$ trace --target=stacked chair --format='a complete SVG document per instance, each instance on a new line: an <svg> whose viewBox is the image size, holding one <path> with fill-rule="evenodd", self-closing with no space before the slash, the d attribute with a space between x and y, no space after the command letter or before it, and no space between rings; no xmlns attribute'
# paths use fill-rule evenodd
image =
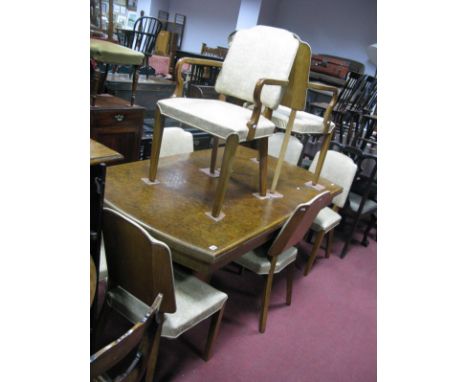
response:
<svg viewBox="0 0 468 382"><path fill-rule="evenodd" d="M177 84L173 98L157 101L151 158L148 179L143 180L151 185L159 182L156 180L165 115L184 123L214 135L214 144L210 167L203 170L207 175L219 178L212 209L207 215L217 221L223 218L221 210L229 180L237 147L240 142L257 141L259 153L259 197L263 198L267 196L267 173L268 137L272 135L276 127L270 119L273 112L281 102L294 109L303 108L306 89L303 85L303 78L308 76L308 65L310 65L310 47L290 32L281 29L264 26L257 26L250 29L240 30L233 36L230 47L224 62L195 58L181 58L176 65ZM221 71L216 81L215 89L220 95L220 100L181 98L183 89L182 68L185 63L199 65L210 65L220 67ZM226 141L220 172L216 171L217 149L219 138ZM224 102L226 95L254 104L252 111L232 103ZM262 116L262 107L266 108Z"/></svg>

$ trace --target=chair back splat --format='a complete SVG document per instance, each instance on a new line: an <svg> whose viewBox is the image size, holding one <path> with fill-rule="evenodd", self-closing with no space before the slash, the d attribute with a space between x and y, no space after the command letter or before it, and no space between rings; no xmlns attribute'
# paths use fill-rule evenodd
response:
<svg viewBox="0 0 468 382"><path fill-rule="evenodd" d="M217 92L249 102L254 102L254 90L259 79L266 78L286 81L289 79L291 70L298 51L299 41L291 32L282 29L265 26L257 26L250 29L241 30L235 33L221 70L216 82L215 88ZM276 109L284 95L284 89L278 86L266 86L261 93L261 101L264 106Z"/></svg>
<svg viewBox="0 0 468 382"><path fill-rule="evenodd" d="M321 209L331 203L332 199L331 195L329 191L325 191L313 197L310 201L298 205L293 213L283 226L268 252L268 256L277 256L287 249L295 245L302 239Z"/></svg>
<svg viewBox="0 0 468 382"><path fill-rule="evenodd" d="M155 239L129 219L115 210L104 208L103 231L106 254L109 254L107 262L109 277L109 290L119 286L148 305L152 304L158 293L162 293L164 298L161 307L161 312L172 313L176 311L176 307L174 287L174 279L171 255L169 247L165 244ZM135 255L139 253L144 255Z"/></svg>

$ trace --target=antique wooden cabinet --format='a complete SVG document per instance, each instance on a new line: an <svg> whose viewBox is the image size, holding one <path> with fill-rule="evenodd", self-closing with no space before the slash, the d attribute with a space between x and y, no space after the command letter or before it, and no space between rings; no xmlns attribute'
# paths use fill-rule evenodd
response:
<svg viewBox="0 0 468 382"><path fill-rule="evenodd" d="M90 120L91 129L90 134L91 138L120 153L124 156L123 162L129 162L138 160L140 155L140 147L145 109L137 105L130 106L128 99L123 99L107 94L101 94L97 96L95 107L91 105Z"/></svg>

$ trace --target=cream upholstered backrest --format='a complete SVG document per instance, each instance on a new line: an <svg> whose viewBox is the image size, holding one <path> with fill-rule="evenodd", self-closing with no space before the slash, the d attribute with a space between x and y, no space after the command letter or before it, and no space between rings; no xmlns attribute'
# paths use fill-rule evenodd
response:
<svg viewBox="0 0 468 382"><path fill-rule="evenodd" d="M160 157L165 157L173 155L181 154L190 153L194 151L194 147L193 136L192 134L179 127L168 127L164 128L161 146Z"/></svg>
<svg viewBox="0 0 468 382"><path fill-rule="evenodd" d="M253 96L255 85L259 79L268 78L279 80L288 80L296 55L299 45L299 40L289 31L282 29L265 26L256 26L249 29L239 30L233 35L228 52L216 82L215 89L218 93L235 97L246 101L253 102ZM281 87L264 85L261 95L261 102L266 106L275 110L282 98L284 91Z"/></svg>
<svg viewBox="0 0 468 382"><path fill-rule="evenodd" d="M320 176L338 185L343 188L343 191L333 199L333 203L340 208L344 206L357 170L357 166L352 159L345 155L336 151L330 150L327 153L323 167ZM313 172L316 168L320 151L315 156L309 170Z"/></svg>
<svg viewBox="0 0 468 382"><path fill-rule="evenodd" d="M288 144L285 155L284 160L293 165L297 165L303 148L303 145L297 137L291 135ZM276 133L268 138L268 154L277 158L279 157L280 150L284 139L284 133Z"/></svg>

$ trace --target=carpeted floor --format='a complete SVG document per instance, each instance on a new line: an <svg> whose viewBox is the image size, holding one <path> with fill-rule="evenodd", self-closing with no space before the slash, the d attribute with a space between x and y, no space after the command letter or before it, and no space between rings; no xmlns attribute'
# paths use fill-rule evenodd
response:
<svg viewBox="0 0 468 382"><path fill-rule="evenodd" d="M213 276L212 283L215 287L227 293L229 297L212 359L206 363L198 356L204 345L208 327L208 320L175 340L162 339L156 377L158 381L253 381L368 382L377 380L376 329L376 275L377 271L376 242L371 239L367 248L357 244L351 246L347 256L342 261L337 255L343 244L337 235L331 259L318 259L311 273L305 279L298 268L295 273L292 306L285 305L286 282L284 273L276 275L274 283L266 332L262 335L258 331L258 320L263 282L262 278L247 271L240 275L221 270ZM303 254L309 252L311 246L303 241L300 246L300 257L298 261L302 269L305 259Z"/></svg>

